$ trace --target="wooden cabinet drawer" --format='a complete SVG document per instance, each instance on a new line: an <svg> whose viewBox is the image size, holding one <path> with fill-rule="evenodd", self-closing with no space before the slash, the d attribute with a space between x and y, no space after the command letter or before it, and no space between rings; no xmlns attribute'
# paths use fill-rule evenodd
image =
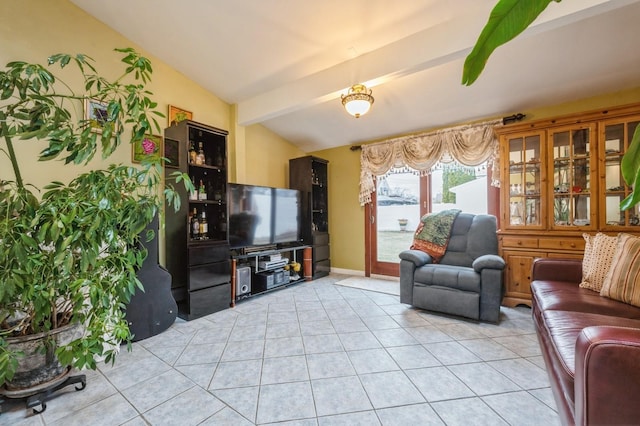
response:
<svg viewBox="0 0 640 426"><path fill-rule="evenodd" d="M556 253L550 252L552 253L548 253L547 257L552 258L573 259L583 260L583 254L570 253L564 252L560 252Z"/></svg>
<svg viewBox="0 0 640 426"><path fill-rule="evenodd" d="M503 247L508 248L538 248L538 238L504 237L501 239Z"/></svg>
<svg viewBox="0 0 640 426"><path fill-rule="evenodd" d="M193 266L188 268L189 274L189 291L192 291L204 288L218 285L226 283L230 281L230 261L223 261L221 262L215 262L207 265Z"/></svg>
<svg viewBox="0 0 640 426"><path fill-rule="evenodd" d="M314 246L313 249L313 262L316 262L329 259L330 257L330 250L328 245L324 246Z"/></svg>
<svg viewBox="0 0 640 426"><path fill-rule="evenodd" d="M551 239L539 239L539 248L545 249L556 250L562 250L583 251L585 247L585 240L582 238L562 238L559 237Z"/></svg>
<svg viewBox="0 0 640 426"><path fill-rule="evenodd" d="M330 272L330 261L328 260L322 260L324 261L315 262L314 265L314 272L313 277L315 278L319 278L328 275Z"/></svg>
<svg viewBox="0 0 640 426"><path fill-rule="evenodd" d="M229 251L229 245L225 243L215 243L213 244L206 244L189 247L189 265L191 266L211 263L229 259L230 254Z"/></svg>
<svg viewBox="0 0 640 426"><path fill-rule="evenodd" d="M328 245L329 243L329 234L327 233L314 233L313 238L313 244L314 246L321 245Z"/></svg>
<svg viewBox="0 0 640 426"><path fill-rule="evenodd" d="M231 290L230 283L226 283L221 285L210 287L195 291L189 291L187 297L188 295L189 310L188 319L193 319L216 312L226 309L230 306L231 298Z"/></svg>

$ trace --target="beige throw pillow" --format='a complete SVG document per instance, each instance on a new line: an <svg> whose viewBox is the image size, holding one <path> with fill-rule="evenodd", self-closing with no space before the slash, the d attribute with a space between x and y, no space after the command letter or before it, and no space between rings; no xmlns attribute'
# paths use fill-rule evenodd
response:
<svg viewBox="0 0 640 426"><path fill-rule="evenodd" d="M618 240L618 236L609 236L602 233L597 233L594 237L586 233L582 235L585 239L585 248L583 260L583 277L579 287L590 289L597 292L601 291L606 276L610 268L616 248Z"/></svg>
<svg viewBox="0 0 640 426"><path fill-rule="evenodd" d="M609 271L606 277L601 291L601 295L609 298L640 307L640 238L635 237L628 234L620 234L618 238L618 242L614 258Z"/></svg>
<svg viewBox="0 0 640 426"><path fill-rule="evenodd" d="M585 241L585 247L583 256L582 269L582 281L579 286L587 288L587 284L585 282L585 278L589 273L592 262L591 260L593 256L593 241L596 235L591 235L584 232L582 235Z"/></svg>

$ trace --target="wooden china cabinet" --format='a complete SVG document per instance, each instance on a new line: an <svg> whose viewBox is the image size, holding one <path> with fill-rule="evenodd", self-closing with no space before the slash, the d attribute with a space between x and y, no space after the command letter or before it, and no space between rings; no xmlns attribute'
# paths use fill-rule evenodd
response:
<svg viewBox="0 0 640 426"><path fill-rule="evenodd" d="M505 278L506 293L503 302L505 306L531 305L530 274L533 260L540 257L582 258L585 244L583 233L603 232L614 235L620 232L640 233L640 212L638 206L623 212L618 205L631 191L624 183L620 169L620 162L640 121L640 104L626 106L495 128L500 140L501 176L501 229L499 233L500 253L506 261Z"/></svg>

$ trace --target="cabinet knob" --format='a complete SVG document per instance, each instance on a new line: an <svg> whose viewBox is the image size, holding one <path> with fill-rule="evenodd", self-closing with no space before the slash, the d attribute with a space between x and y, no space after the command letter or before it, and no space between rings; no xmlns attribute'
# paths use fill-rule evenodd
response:
<svg viewBox="0 0 640 426"><path fill-rule="evenodd" d="M575 248L576 247L575 243L571 243L570 246L570 247Z"/></svg>
<svg viewBox="0 0 640 426"><path fill-rule="evenodd" d="M517 245L522 245L522 241L518 240L517 243Z"/></svg>

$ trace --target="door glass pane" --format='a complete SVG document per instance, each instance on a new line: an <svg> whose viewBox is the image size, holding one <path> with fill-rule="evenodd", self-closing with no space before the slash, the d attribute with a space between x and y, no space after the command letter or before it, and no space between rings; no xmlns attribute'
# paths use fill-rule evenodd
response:
<svg viewBox="0 0 640 426"><path fill-rule="evenodd" d="M541 220L540 213L540 139L538 135L509 139L509 154L510 158L509 179L509 204L510 208L509 225L539 225Z"/></svg>
<svg viewBox="0 0 640 426"><path fill-rule="evenodd" d="M569 223L570 209L570 198L567 196L555 196L554 199L554 220L556 225L566 225Z"/></svg>
<svg viewBox="0 0 640 426"><path fill-rule="evenodd" d="M466 213L487 214L487 176L486 163L476 167L468 167L455 162L449 163L438 163L431 170L431 212L437 212L449 209L458 209Z"/></svg>
<svg viewBox="0 0 640 426"><path fill-rule="evenodd" d="M573 196L573 224L577 226L583 226L590 225L590 196L587 194L582 195L578 194Z"/></svg>
<svg viewBox="0 0 640 426"><path fill-rule="evenodd" d="M420 177L418 173L403 169L395 169L384 176L378 177L377 186L376 224L377 240L377 261L399 263L398 255L401 251L409 249L413 240L413 232L417 227L420 217L420 207L419 203L420 191Z"/></svg>
<svg viewBox="0 0 640 426"><path fill-rule="evenodd" d="M555 226L590 226L591 202L590 192L591 188L590 150L589 129L578 129L569 131L560 131L553 134L553 160L554 222Z"/></svg>
<svg viewBox="0 0 640 426"><path fill-rule="evenodd" d="M376 259L380 262L399 263L398 254L412 245L414 233L420 221L420 204L429 205L426 200L420 200L420 173L407 168L392 170L384 176L378 177L377 187L376 224L377 254ZM439 163L432 168L430 175L431 188L429 188L431 212L437 212L449 209L459 209L465 212L476 214L487 214L487 176L486 163L476 167L467 167L454 162L444 164Z"/></svg>
<svg viewBox="0 0 640 426"><path fill-rule="evenodd" d="M589 135L589 129L580 129L572 132L573 152L574 157L588 156L590 152Z"/></svg>
<svg viewBox="0 0 640 426"><path fill-rule="evenodd" d="M624 153L628 149L635 130L638 125L638 121L631 121L633 122L609 124L605 126L605 137L604 146L605 158L604 162L605 224L611 226L640 226L640 206L637 205L626 211L620 211L620 202L626 198L631 192L631 188L625 184L621 171L621 163Z"/></svg>
<svg viewBox="0 0 640 426"><path fill-rule="evenodd" d="M625 213L620 210L620 202L624 199L624 195L620 194L620 195L607 194L605 198L606 218L606 225L625 225Z"/></svg>
<svg viewBox="0 0 640 426"><path fill-rule="evenodd" d="M631 208L626 212L628 219L628 225L635 226L640 226L640 204L636 204L635 206ZM637 127L640 123L640 122L636 121L627 124L627 138L626 136L627 141L625 145L628 147L630 144Z"/></svg>

